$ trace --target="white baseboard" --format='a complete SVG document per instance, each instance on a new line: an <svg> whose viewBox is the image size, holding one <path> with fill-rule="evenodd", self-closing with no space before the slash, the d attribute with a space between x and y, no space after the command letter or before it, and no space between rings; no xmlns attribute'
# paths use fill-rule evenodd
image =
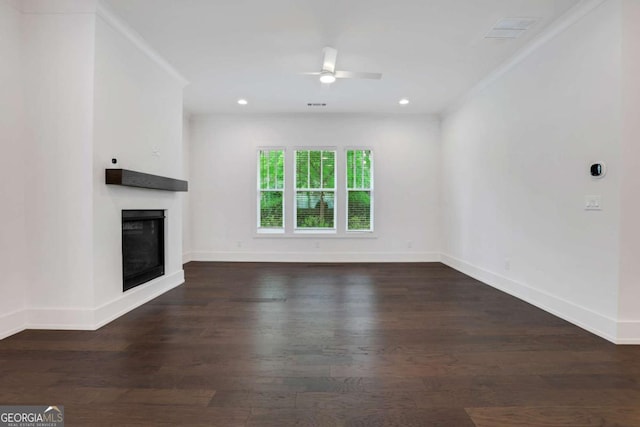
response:
<svg viewBox="0 0 640 427"><path fill-rule="evenodd" d="M622 344L618 332L618 322L614 319L558 297L481 268L464 261L442 253L441 258L443 263L486 284L518 298L554 315L570 322L613 343Z"/></svg>
<svg viewBox="0 0 640 427"><path fill-rule="evenodd" d="M180 270L174 273L162 276L128 291L124 293L119 297L99 307L94 310L94 318L93 329L97 329L107 324L130 311L161 295L170 290L184 283L184 271Z"/></svg>
<svg viewBox="0 0 640 427"><path fill-rule="evenodd" d="M27 321L25 329L71 330L94 330L94 309L64 308L32 308L27 310Z"/></svg>
<svg viewBox="0 0 640 427"><path fill-rule="evenodd" d="M640 321L618 321L618 336L616 342L618 344L623 344L636 345L640 344Z"/></svg>
<svg viewBox="0 0 640 427"><path fill-rule="evenodd" d="M183 264L185 264L193 260L192 256L192 252L183 252L182 260Z"/></svg>
<svg viewBox="0 0 640 427"><path fill-rule="evenodd" d="M0 340L17 333L25 329L27 321L27 314L26 310L22 309L0 316Z"/></svg>
<svg viewBox="0 0 640 427"><path fill-rule="evenodd" d="M488 285L505 292L572 323L616 344L640 344L640 321L618 321L573 303L541 291L451 256L434 252L410 253L325 253L303 254L298 253L194 252L188 254L188 261L265 262L441 262ZM0 340L26 329L54 329L95 330L156 297L184 283L184 271L180 270L133 289L115 300L94 309L31 309L20 310L0 316Z"/></svg>
<svg viewBox="0 0 640 427"><path fill-rule="evenodd" d="M243 262L330 262L334 263L339 262L351 263L352 262L440 262L440 254L437 252L312 252L225 252L221 251L217 252L200 252L190 252L191 261Z"/></svg>
<svg viewBox="0 0 640 427"><path fill-rule="evenodd" d="M160 277L124 293L118 298L94 309L86 309L64 308L59 309L41 308L35 308L16 311L0 317L0 340L26 329L67 330L95 330L101 327L143 304L184 283L184 270L180 271Z"/></svg>

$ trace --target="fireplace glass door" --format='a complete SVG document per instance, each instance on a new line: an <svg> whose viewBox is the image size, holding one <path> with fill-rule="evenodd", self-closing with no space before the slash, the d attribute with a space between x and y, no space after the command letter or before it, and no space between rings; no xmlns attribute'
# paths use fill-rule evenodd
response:
<svg viewBox="0 0 640 427"><path fill-rule="evenodd" d="M122 244L123 266L123 290L125 291L149 281L164 274L164 210L122 210Z"/></svg>

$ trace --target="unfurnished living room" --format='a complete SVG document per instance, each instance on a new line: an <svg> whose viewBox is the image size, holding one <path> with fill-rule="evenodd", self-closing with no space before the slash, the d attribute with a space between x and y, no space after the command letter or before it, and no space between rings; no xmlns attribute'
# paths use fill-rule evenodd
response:
<svg viewBox="0 0 640 427"><path fill-rule="evenodd" d="M2 143L0 245L0 426L477 426L640 426L640 139L640 0L0 0L0 135Z"/></svg>

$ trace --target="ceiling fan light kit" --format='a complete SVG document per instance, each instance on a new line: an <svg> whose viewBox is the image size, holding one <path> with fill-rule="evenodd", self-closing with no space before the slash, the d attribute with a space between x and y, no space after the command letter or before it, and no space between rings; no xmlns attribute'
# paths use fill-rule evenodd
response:
<svg viewBox="0 0 640 427"><path fill-rule="evenodd" d="M327 72L322 72L319 79L321 83L330 84L334 82L335 82L336 78L334 74Z"/></svg>
<svg viewBox="0 0 640 427"><path fill-rule="evenodd" d="M330 47L325 47L323 50L323 58L321 72L304 73L311 75L319 75L321 83L330 84L336 81L336 79L371 79L378 80L382 78L382 74L380 73L361 72L341 71L336 71L337 49Z"/></svg>

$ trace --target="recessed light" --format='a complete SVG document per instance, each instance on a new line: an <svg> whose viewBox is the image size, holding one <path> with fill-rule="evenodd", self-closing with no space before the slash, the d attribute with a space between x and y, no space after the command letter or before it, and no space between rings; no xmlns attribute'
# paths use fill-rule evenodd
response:
<svg viewBox="0 0 640 427"><path fill-rule="evenodd" d="M409 104L410 101L408 99L404 98L399 101L400 106L401 105L405 105Z"/></svg>
<svg viewBox="0 0 640 427"><path fill-rule="evenodd" d="M236 102L240 105L247 105L248 103L249 102L245 99L240 99Z"/></svg>

